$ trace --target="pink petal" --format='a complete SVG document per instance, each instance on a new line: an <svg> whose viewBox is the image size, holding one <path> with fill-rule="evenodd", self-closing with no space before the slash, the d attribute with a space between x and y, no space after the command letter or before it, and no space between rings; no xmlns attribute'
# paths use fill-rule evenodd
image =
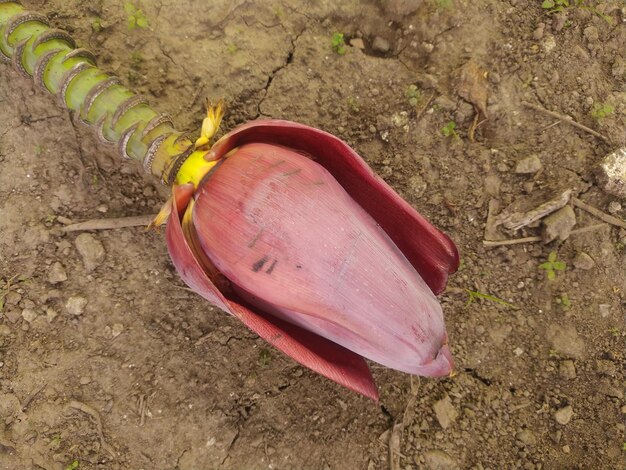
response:
<svg viewBox="0 0 626 470"><path fill-rule="evenodd" d="M357 153L337 137L323 131L293 122L278 120L258 120L240 126L219 140L212 149L210 159L219 158L235 147L252 142L263 142L286 146L308 154L329 171L357 203L367 211L382 227L423 278L435 294L442 292L446 285L449 273L455 272L459 264L459 256L455 245L448 237L433 226L417 212L380 178L375 174Z"/></svg>
<svg viewBox="0 0 626 470"><path fill-rule="evenodd" d="M168 221L166 234L168 250L178 273L188 286L207 300L240 320L249 328L276 348L308 368L354 391L374 400L378 400L378 393L368 367L363 358L342 347L301 328L252 310L235 301L226 299L212 283L194 256L183 234L177 204L173 203L172 215Z"/></svg>
<svg viewBox="0 0 626 470"><path fill-rule="evenodd" d="M241 146L224 161L196 192L193 221L202 249L218 270L230 280L237 294L261 310L324 337L376 362L406 372L423 375L444 375L450 372L451 364L441 352L447 339L441 308L434 294L380 226L358 205L322 166L290 149L267 144L255 143Z"/></svg>

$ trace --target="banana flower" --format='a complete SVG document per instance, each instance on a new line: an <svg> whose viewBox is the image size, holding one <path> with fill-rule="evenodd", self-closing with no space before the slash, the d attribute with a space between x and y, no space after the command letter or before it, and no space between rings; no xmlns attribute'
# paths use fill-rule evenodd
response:
<svg viewBox="0 0 626 470"><path fill-rule="evenodd" d="M279 120L258 120L238 127L208 148L221 118L221 107L210 108L194 152L179 171L171 201L164 207L156 223L167 221L166 237L170 257L184 282L209 302L232 315L273 346L310 369L346 387L377 401L378 393L365 358L406 373L437 377L449 375L454 370L442 310L435 296L445 288L448 276L458 268L458 252L453 242L418 213L373 172L355 151L334 135L300 124Z"/></svg>

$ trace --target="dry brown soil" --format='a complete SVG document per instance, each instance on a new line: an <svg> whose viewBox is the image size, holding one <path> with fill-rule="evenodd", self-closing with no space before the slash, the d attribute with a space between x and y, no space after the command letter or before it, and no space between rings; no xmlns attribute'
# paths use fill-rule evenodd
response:
<svg viewBox="0 0 626 470"><path fill-rule="evenodd" d="M546 245L530 243L493 248L482 245L489 203L529 209L569 188L589 204L624 219L626 203L603 193L595 184L594 169L603 156L626 141L626 5L619 1L574 3L559 15L542 8L540 0L231 1L141 2L150 28L129 30L123 1L25 1L27 7L44 13L99 56L99 63L171 115L180 129L196 129L202 120L205 96L228 100L225 130L258 116L291 119L329 131L348 141L389 184L458 243L463 264L441 297L459 374L442 380L411 377L372 365L382 398L378 405L311 373L275 351L241 325L184 288L167 256L163 234L132 228L82 234L61 232L64 222L153 214L168 192L134 164L120 161L51 99L5 64L0 70L0 469L385 469L619 469L625 467L624 382L626 231L610 226ZM461 96L468 62L483 76L487 118L469 141L475 108ZM524 100L567 115L607 136L608 142L522 105ZM553 250L566 265L551 282L539 267ZM334 31L356 40L341 56L330 47ZM516 173L517 163L535 154L542 168L530 174ZM597 224L600 220L576 208L577 227ZM466 289L497 297L513 306L480 297L469 303ZM537 235L533 227L497 236L516 237ZM444 136L441 129L454 120L457 135ZM604 118L593 111L604 104L612 108Z"/></svg>

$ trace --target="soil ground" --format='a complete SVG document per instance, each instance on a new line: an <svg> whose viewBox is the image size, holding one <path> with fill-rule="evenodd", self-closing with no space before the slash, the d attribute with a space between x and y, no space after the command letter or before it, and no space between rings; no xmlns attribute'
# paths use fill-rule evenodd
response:
<svg viewBox="0 0 626 470"><path fill-rule="evenodd" d="M617 201L597 187L593 171L603 156L626 142L626 7L622 1L572 3L561 12L549 12L539 0L479 1L464 0L305 2L300 0L141 2L149 28L129 29L123 1L25 1L98 55L100 65L149 98L158 110L171 113L179 129L197 129L204 114L204 97L227 99L226 130L258 116L290 119L327 130L346 140L410 203L458 242L463 264L441 297L459 374L442 380L417 378L372 365L382 398L377 405L293 363L229 317L184 288L167 256L163 234L132 228L79 234L60 231L65 222L156 213L168 191L133 163L120 161L51 99L6 65L0 65L0 435L0 469L384 469L616 469L625 467L624 384L626 231L610 225L560 241L488 247L483 244L489 207L529 209L570 188L579 199L624 220L626 201ZM526 101L569 116L606 136L610 143L521 104ZM540 267L553 251L566 266L551 281ZM490 232L492 238L536 236L540 228L527 227L514 233ZM345 33L345 55L334 52L330 39L335 32ZM576 207L577 228L601 221ZM472 140L470 131L476 112L471 100L483 113ZM493 296L471 298L467 290ZM532 172L518 173L520 161Z"/></svg>

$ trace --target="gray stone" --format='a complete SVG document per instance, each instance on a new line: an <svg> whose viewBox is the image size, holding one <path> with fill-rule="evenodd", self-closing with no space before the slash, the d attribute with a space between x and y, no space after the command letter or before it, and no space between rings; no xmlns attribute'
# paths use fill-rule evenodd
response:
<svg viewBox="0 0 626 470"><path fill-rule="evenodd" d="M527 446L531 446L536 444L536 438L534 434L529 430L528 429L524 429L516 434L516 439L521 442L525 445Z"/></svg>
<svg viewBox="0 0 626 470"><path fill-rule="evenodd" d="M22 310L22 318L26 321L30 323L36 319L38 315L37 314L34 310L29 308L26 308Z"/></svg>
<svg viewBox="0 0 626 470"><path fill-rule="evenodd" d="M609 316L610 314L611 309L611 305L609 304L601 304L597 307L599 307L599 311L602 318L605 318Z"/></svg>
<svg viewBox="0 0 626 470"><path fill-rule="evenodd" d="M566 205L543 219L542 236L543 243L548 243L558 238L558 239L562 241L567 239L576 223L576 219L573 207Z"/></svg>
<svg viewBox="0 0 626 470"><path fill-rule="evenodd" d="M572 406L568 405L558 410L554 413L554 417L557 423L564 425L568 424L573 416L574 412Z"/></svg>
<svg viewBox="0 0 626 470"><path fill-rule="evenodd" d="M359 38L352 38L350 41L350 45L359 49L363 50L365 47L363 39Z"/></svg>
<svg viewBox="0 0 626 470"><path fill-rule="evenodd" d="M76 238L75 243L78 251L82 258L86 271L90 272L97 268L102 262L105 256L105 251L102 243L89 233L82 233Z"/></svg>
<svg viewBox="0 0 626 470"><path fill-rule="evenodd" d="M622 209L622 205L617 201L611 201L608 206L608 212L612 214L616 214L620 212Z"/></svg>
<svg viewBox="0 0 626 470"><path fill-rule="evenodd" d="M595 261L587 253L583 252L578 252L573 260L573 264L577 269L586 270L592 269L595 265Z"/></svg>
<svg viewBox="0 0 626 470"><path fill-rule="evenodd" d="M605 191L618 197L626 199L626 147L623 147L606 156L602 161L597 172L597 180L600 187Z"/></svg>
<svg viewBox="0 0 626 470"><path fill-rule="evenodd" d="M83 314L85 308L88 302L85 298L77 296L71 296L67 301L65 305L66 309L70 314L78 316Z"/></svg>
<svg viewBox="0 0 626 470"><path fill-rule="evenodd" d="M541 161L537 155L531 155L519 161L516 166L514 172L518 174L530 174L535 173L541 169L542 165Z"/></svg>
<svg viewBox="0 0 626 470"><path fill-rule="evenodd" d="M577 332L574 326L569 325L554 324L548 327L546 334L547 339L555 351L560 354L578 359L582 359L584 356L585 346L584 342Z"/></svg>
<svg viewBox="0 0 626 470"><path fill-rule="evenodd" d="M390 48L390 46L389 42L385 39L379 36L376 36L373 41L372 44L372 49L377 52L381 53L385 53L389 52Z"/></svg>
<svg viewBox="0 0 626 470"><path fill-rule="evenodd" d="M569 379L576 379L576 370L574 362L571 360L563 360L559 365L559 374L562 378Z"/></svg>
<svg viewBox="0 0 626 470"><path fill-rule="evenodd" d="M448 454L446 452L439 450L429 450L424 455L424 462L427 469L432 470L457 470L459 467L458 463Z"/></svg>
<svg viewBox="0 0 626 470"><path fill-rule="evenodd" d="M54 285L67 280L67 274L63 265L59 262L54 262L48 271L48 282Z"/></svg>
<svg viewBox="0 0 626 470"><path fill-rule="evenodd" d="M438 401L433 405L433 409L435 413L437 420L443 429L446 429L457 419L458 415L457 409L456 411L448 395L442 399Z"/></svg>

